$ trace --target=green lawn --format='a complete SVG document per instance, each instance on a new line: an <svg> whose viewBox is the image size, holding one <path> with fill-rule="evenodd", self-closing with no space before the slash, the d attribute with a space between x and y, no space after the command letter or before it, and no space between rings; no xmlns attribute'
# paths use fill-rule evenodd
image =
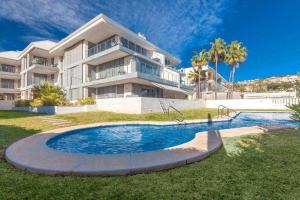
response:
<svg viewBox="0 0 300 200"><path fill-rule="evenodd" d="M256 136L248 136L224 139L224 147L203 161L174 169L155 173L118 177L71 177L39 175L17 170L6 162L2 156L0 160L0 199L108 199L300 199L300 130L290 130ZM0 150L10 143L19 138L42 131L56 128L48 124L43 123L36 114L0 111ZM100 113L85 113L80 115L64 115L59 117L71 119L74 123L84 123L90 118L92 122L125 120L165 120L159 114L151 115L127 115L129 119L122 115L104 116ZM200 111L186 111L191 116L199 116ZM104 115L111 115L110 112Z"/></svg>

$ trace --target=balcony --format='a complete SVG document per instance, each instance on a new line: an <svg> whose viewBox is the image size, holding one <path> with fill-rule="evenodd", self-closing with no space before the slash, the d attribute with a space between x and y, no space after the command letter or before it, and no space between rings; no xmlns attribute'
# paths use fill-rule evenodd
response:
<svg viewBox="0 0 300 200"><path fill-rule="evenodd" d="M20 79L20 76L19 72L16 67L13 67L4 65L0 65L0 74L1 78L8 79Z"/></svg>
<svg viewBox="0 0 300 200"><path fill-rule="evenodd" d="M142 79L146 80L160 83L173 86L178 86L178 83L176 78L176 76L174 80L169 80L164 78L165 73L169 73L158 67L150 66L149 64L133 63L130 65L125 67L123 64L119 65L114 66L116 67L107 68L103 67L101 70L96 73L96 69L90 70L86 79L86 85L90 86L95 84L96 85L113 82L117 82L119 83L128 81L129 79L133 80L134 79ZM90 66L93 67L95 66Z"/></svg>
<svg viewBox="0 0 300 200"><path fill-rule="evenodd" d="M59 71L59 67L58 69L57 64L51 64L47 61L49 60L37 59L33 59L30 63L30 67L26 70L34 73L47 74L51 74L55 73Z"/></svg>
<svg viewBox="0 0 300 200"><path fill-rule="evenodd" d="M41 85L47 82L47 83L54 84L54 82L50 80L38 78L32 78L34 79L29 79L27 83L28 86L36 86Z"/></svg>
<svg viewBox="0 0 300 200"><path fill-rule="evenodd" d="M113 59L124 57L128 55L134 55L144 59L150 62L155 63L160 65L164 65L162 62L163 56L162 54L152 51L147 50L144 48L122 37L115 35L95 45L88 48L87 53L87 57L85 61L85 63L95 65L103 63Z"/></svg>

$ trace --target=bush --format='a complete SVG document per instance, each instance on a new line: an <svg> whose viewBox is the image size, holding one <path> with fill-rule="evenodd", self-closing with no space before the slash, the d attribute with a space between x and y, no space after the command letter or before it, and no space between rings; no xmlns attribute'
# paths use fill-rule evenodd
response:
<svg viewBox="0 0 300 200"><path fill-rule="evenodd" d="M43 106L43 102L39 99L34 99L34 100L30 102L30 104L32 107L36 107Z"/></svg>
<svg viewBox="0 0 300 200"><path fill-rule="evenodd" d="M62 90L59 86L54 86L46 82L44 84L37 86L34 87L33 92L34 101L32 102L32 106L49 106L64 105L68 104L67 100L64 98L64 94Z"/></svg>
<svg viewBox="0 0 300 200"><path fill-rule="evenodd" d="M291 117L293 120L300 121L300 104L296 104L294 105L286 106L292 110L292 112L293 112Z"/></svg>
<svg viewBox="0 0 300 200"><path fill-rule="evenodd" d="M32 101L26 100L19 100L15 102L15 106L18 107L25 107L30 106L30 102Z"/></svg>
<svg viewBox="0 0 300 200"><path fill-rule="evenodd" d="M92 97L86 97L88 98L84 98L79 100L81 106L82 105L92 105L96 104L96 102L94 98Z"/></svg>

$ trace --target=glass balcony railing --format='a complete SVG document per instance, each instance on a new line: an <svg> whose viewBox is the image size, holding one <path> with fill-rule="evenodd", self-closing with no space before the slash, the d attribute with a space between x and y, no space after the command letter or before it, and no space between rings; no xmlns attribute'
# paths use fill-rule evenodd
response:
<svg viewBox="0 0 300 200"><path fill-rule="evenodd" d="M8 89L16 89L14 85L14 83L9 83L3 82L0 84L1 88Z"/></svg>
<svg viewBox="0 0 300 200"><path fill-rule="evenodd" d="M117 45L118 45L118 43L117 36L115 36L110 38L106 40L105 40L94 46L88 49L88 56L91 56L103 51L104 51Z"/></svg>
<svg viewBox="0 0 300 200"><path fill-rule="evenodd" d="M16 67L3 65L0 65L0 71L4 72L13 73L17 73Z"/></svg>

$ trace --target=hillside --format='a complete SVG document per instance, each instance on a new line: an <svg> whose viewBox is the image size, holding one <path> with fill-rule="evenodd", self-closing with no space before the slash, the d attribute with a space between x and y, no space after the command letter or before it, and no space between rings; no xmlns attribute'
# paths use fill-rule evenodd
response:
<svg viewBox="0 0 300 200"><path fill-rule="evenodd" d="M235 83L235 89L236 91L249 92L262 92L283 91L295 91L297 87L298 88L299 88L300 82L300 76L298 75L289 75L285 76L275 76L263 79L259 79L240 81Z"/></svg>

